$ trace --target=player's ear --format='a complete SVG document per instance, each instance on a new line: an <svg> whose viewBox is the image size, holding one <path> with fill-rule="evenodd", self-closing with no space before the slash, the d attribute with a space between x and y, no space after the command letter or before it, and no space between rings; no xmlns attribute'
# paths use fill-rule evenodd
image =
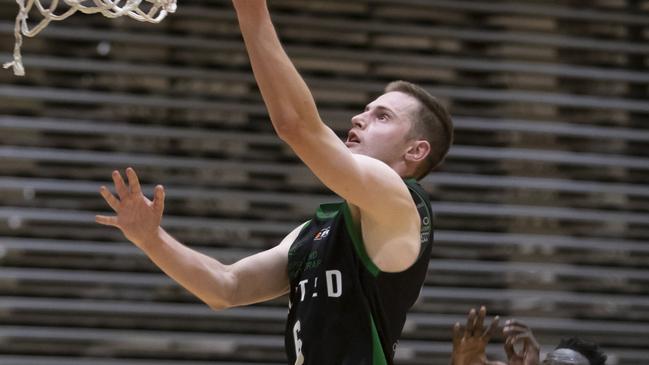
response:
<svg viewBox="0 0 649 365"><path fill-rule="evenodd" d="M431 153L431 147L429 142L425 140L416 140L410 143L408 150L406 152L405 157L406 161L410 162L414 162L416 163L425 160L427 156Z"/></svg>

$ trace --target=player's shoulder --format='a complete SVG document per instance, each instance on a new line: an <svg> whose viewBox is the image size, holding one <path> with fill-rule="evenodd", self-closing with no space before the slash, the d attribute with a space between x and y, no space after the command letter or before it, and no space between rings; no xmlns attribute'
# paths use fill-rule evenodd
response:
<svg viewBox="0 0 649 365"><path fill-rule="evenodd" d="M363 171L364 178L368 180L373 180L373 182L388 187L397 188L405 193L407 190L402 177L391 167L381 160L368 156L360 154L353 154L354 159L359 166Z"/></svg>

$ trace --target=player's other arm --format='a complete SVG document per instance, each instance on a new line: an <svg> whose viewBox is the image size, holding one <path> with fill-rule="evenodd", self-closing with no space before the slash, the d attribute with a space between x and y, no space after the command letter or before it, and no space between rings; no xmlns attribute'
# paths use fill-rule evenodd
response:
<svg viewBox="0 0 649 365"><path fill-rule="evenodd" d="M265 0L235 0L233 1L246 47L254 74L274 127L280 137L289 137L295 128L320 128L324 127L321 121L313 98L309 89L286 54L281 45L271 20Z"/></svg>
<svg viewBox="0 0 649 365"><path fill-rule="evenodd" d="M325 185L351 204L360 208L364 223L377 227L381 227L381 231L393 235L381 240L368 240L365 245L376 243L381 247L367 247L373 259L381 269L388 271L401 271L414 262L419 252L419 218L407 188L397 173L384 163L369 157L352 154L332 130L325 125L321 119L311 92L283 49L273 26L265 0L233 0L254 74L266 105L273 125L279 137L290 145L299 157Z"/></svg>
<svg viewBox="0 0 649 365"><path fill-rule="evenodd" d="M300 226L284 238L280 244L270 249L245 258L231 265L227 265L194 250L180 243L160 227L164 205L164 191L161 185L155 188L153 202L146 198L142 193L135 170L127 168L128 186L123 180L118 171L113 172L113 178L118 196L114 196L106 187L101 187L101 194L112 209L116 212L116 216L96 216L97 223L118 227L128 239L145 252L150 259L169 276L215 310L264 301L283 295L288 291L289 283L287 272L288 249L299 233Z"/></svg>

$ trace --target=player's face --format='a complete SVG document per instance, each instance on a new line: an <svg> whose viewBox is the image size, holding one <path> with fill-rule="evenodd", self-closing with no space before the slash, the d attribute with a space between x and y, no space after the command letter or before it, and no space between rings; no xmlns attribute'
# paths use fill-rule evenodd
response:
<svg viewBox="0 0 649 365"><path fill-rule="evenodd" d="M419 101L410 95L400 92L389 92L381 96L367 105L364 111L351 119L352 127L348 134L345 144L352 152L376 158L390 165L398 160L406 153L412 124L412 120L419 107Z"/></svg>

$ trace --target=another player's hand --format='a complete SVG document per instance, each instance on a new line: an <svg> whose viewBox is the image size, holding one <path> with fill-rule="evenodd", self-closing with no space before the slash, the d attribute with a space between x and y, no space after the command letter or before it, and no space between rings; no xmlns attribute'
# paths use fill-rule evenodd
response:
<svg viewBox="0 0 649 365"><path fill-rule="evenodd" d="M523 323L515 320L507 320L503 329L503 334L506 338L505 343L505 350L507 354L509 365L538 365L540 356L540 347L533 335L531 330ZM515 351L515 346L520 343L522 343L522 348L520 353Z"/></svg>
<svg viewBox="0 0 649 365"><path fill-rule="evenodd" d="M153 202L143 195L138 178L134 170L130 167L126 169L128 185L126 185L119 171L113 171L112 177L118 197L114 196L105 185L100 188L100 193L112 209L116 212L116 216L110 216L96 215L96 222L105 225L115 226L121 230L126 237L138 247L143 248L147 242L151 242L159 232L164 206L164 189L161 185L155 186Z"/></svg>
<svg viewBox="0 0 649 365"><path fill-rule="evenodd" d="M483 305L477 314L475 309L471 309L469 313L464 331L462 331L459 322L454 325L453 330L453 338L452 365L506 365L501 363L487 361L485 351L488 343L497 328L499 317L495 317L487 329L484 328L484 321L486 314L486 309Z"/></svg>

